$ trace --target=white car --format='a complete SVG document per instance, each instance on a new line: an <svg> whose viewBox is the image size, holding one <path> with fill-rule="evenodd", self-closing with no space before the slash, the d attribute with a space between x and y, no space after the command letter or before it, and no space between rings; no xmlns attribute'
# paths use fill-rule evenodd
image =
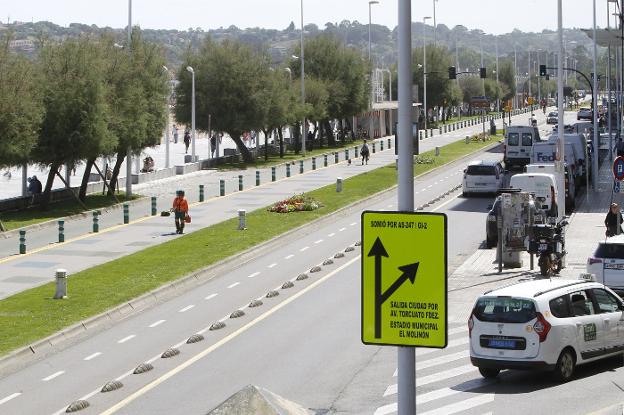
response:
<svg viewBox="0 0 624 415"><path fill-rule="evenodd" d="M503 187L504 179L504 170L501 163L496 161L473 160L468 165L463 174L462 191L464 197L473 193L495 193Z"/></svg>
<svg viewBox="0 0 624 415"><path fill-rule="evenodd" d="M624 234L611 237L599 242L595 252L587 259L586 268L587 272L594 275L596 280L604 284L619 294L624 293Z"/></svg>
<svg viewBox="0 0 624 415"><path fill-rule="evenodd" d="M470 355L472 364L478 367L481 374L487 378L496 377L502 369L533 369L552 370L559 381L566 382L573 377L575 366L623 353L624 347L624 303L614 292L600 283L581 280L556 280L544 279L518 283L487 292L478 298L468 322L470 341Z"/></svg>

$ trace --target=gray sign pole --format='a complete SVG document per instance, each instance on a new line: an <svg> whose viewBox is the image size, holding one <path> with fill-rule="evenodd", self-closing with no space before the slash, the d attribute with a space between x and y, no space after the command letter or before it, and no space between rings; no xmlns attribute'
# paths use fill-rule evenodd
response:
<svg viewBox="0 0 624 415"><path fill-rule="evenodd" d="M557 175L556 179L558 183L559 192L557 200L558 208L558 216L561 217L561 212L565 213L565 188L564 165L565 154L564 129L564 100L563 91L564 87L563 60L564 51L563 42L562 15L562 0L558 0L558 38L559 48L557 70L558 111L558 151L560 160L555 163Z"/></svg>
<svg viewBox="0 0 624 415"><path fill-rule="evenodd" d="M412 134L412 77L411 64L412 60L411 35L411 0L398 0L398 99L399 103L398 110L398 169L398 211L413 212L414 206L414 191L413 156L414 152ZM415 380L416 364L414 347L398 347L398 415L416 415L416 402L415 395L416 385Z"/></svg>

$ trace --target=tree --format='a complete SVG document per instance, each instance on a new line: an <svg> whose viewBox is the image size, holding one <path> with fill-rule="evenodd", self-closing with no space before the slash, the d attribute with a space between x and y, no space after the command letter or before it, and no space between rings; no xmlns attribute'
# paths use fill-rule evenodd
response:
<svg viewBox="0 0 624 415"><path fill-rule="evenodd" d="M475 76L462 76L460 79L460 86L462 90L463 94L463 101L470 104L471 98L475 96L479 96L483 94L483 84L481 79Z"/></svg>
<svg viewBox="0 0 624 415"><path fill-rule="evenodd" d="M245 162L253 162L252 156L240 137L246 131L259 130L263 127L266 116L266 108L263 97L269 71L266 56L252 53L249 47L237 42L226 40L220 44L208 38L197 53L190 53L178 73L179 84L176 89L175 117L178 122L190 124L191 118L191 74L186 71L186 65L192 66L195 71L196 99L196 128L204 131L208 131L208 113L212 116L212 126L215 130L227 132L236 144Z"/></svg>
<svg viewBox="0 0 624 415"><path fill-rule="evenodd" d="M514 98L516 91L516 86L514 68L513 62L509 61L505 61L500 64L499 69L499 82L501 83L503 94L502 99L506 101Z"/></svg>
<svg viewBox="0 0 624 415"><path fill-rule="evenodd" d="M37 139L43 114L43 109L40 91L40 85L35 67L28 59L9 52L10 35L0 39L0 168L27 163Z"/></svg>
<svg viewBox="0 0 624 415"><path fill-rule="evenodd" d="M73 166L82 160L91 157L93 153L104 153L113 148L116 143L115 138L109 133L110 112L106 101L107 89L104 76L105 60L100 46L92 38L82 37L78 39L67 40L61 44L47 44L41 52L39 70L43 75L43 103L45 111L37 144L33 153L35 161L45 165L50 169L43 194L42 207L47 209L54 178L62 164Z"/></svg>

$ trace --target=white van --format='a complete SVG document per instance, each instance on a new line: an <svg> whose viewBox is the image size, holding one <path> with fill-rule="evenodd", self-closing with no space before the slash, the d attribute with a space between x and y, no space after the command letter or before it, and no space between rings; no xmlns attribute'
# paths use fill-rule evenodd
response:
<svg viewBox="0 0 624 415"><path fill-rule="evenodd" d="M566 163L564 164L565 186L565 193L566 209L574 209L575 205L576 189L574 177L568 164ZM556 173L554 164L530 164L525 167L525 173L546 173L555 175Z"/></svg>
<svg viewBox="0 0 624 415"><path fill-rule="evenodd" d="M556 142L542 142L534 144L531 154L531 163L538 164L550 164L555 162L557 150ZM583 170L579 165L579 156L574 146L570 143L565 143L564 148L565 148L564 161L570 168L575 180L575 185L580 186L583 178L582 174Z"/></svg>
<svg viewBox="0 0 624 415"><path fill-rule="evenodd" d="M540 200L541 205L538 204L537 207L546 211L550 211L553 204L553 192L554 190L555 205L558 193L558 189L556 181L556 177L552 174L546 173L521 173L511 177L509 186L510 188L519 189L524 192L533 193L535 196L536 200ZM561 216L558 209L556 216ZM556 215L548 215L552 217Z"/></svg>
<svg viewBox="0 0 624 415"><path fill-rule="evenodd" d="M573 146L576 154L575 159L575 166L580 170L574 174L581 179L581 185L585 183L586 167L589 166L586 159L587 145L586 134L579 133L575 134L564 134L564 142ZM548 139L548 143L556 143L559 135L553 134ZM570 159L569 163L573 163Z"/></svg>
<svg viewBox="0 0 624 415"><path fill-rule="evenodd" d="M514 166L517 166L521 168L530 163L531 149L533 144L541 141L540 138L538 128L527 126L510 126L506 129L504 148L504 161L506 168L510 169Z"/></svg>
<svg viewBox="0 0 624 415"><path fill-rule="evenodd" d="M504 170L500 162L496 161L482 160L472 160L464 171L462 186L462 194L465 197L473 193L495 193L503 187L504 174Z"/></svg>

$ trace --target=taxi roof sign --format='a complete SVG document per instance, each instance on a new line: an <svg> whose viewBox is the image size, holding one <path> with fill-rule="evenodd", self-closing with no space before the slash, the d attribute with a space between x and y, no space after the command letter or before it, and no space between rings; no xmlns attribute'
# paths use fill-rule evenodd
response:
<svg viewBox="0 0 624 415"><path fill-rule="evenodd" d="M366 211L362 213L361 274L361 340L366 344L445 348L447 343L447 216L441 213L430 213L375 211Z"/></svg>

